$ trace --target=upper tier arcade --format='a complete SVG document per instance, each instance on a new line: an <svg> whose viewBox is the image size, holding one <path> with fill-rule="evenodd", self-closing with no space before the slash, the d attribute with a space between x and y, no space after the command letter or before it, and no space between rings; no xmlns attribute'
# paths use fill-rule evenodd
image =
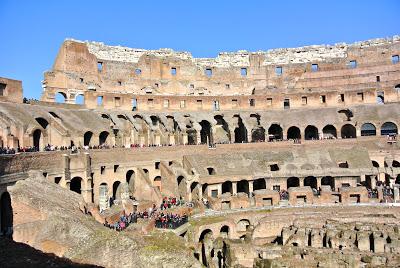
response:
<svg viewBox="0 0 400 268"><path fill-rule="evenodd" d="M151 110L256 110L313 107L339 106L363 103L392 102L399 102L400 74L400 36L389 38L376 39L350 44L321 45L253 52L242 51L221 53L215 58L195 58L188 52L177 52L170 49L148 50L106 45L102 43L67 39L62 45L51 70L46 72L43 83L42 101L55 101L55 95L59 93L63 95L67 103L75 103L77 96L83 95L85 107L144 111Z"/></svg>

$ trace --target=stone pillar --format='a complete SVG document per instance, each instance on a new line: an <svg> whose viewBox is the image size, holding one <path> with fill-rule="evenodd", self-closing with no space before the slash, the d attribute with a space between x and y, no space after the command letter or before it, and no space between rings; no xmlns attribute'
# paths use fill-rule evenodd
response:
<svg viewBox="0 0 400 268"><path fill-rule="evenodd" d="M377 187L378 196L378 200L383 200L383 190L382 186L378 186L380 187Z"/></svg>
<svg viewBox="0 0 400 268"><path fill-rule="evenodd" d="M302 177L299 177L299 185L300 187L304 186L304 179L306 178Z"/></svg>
<svg viewBox="0 0 400 268"><path fill-rule="evenodd" d="M191 202L192 200L192 195L191 191L190 184L187 184L186 191L187 191L188 201Z"/></svg>
<svg viewBox="0 0 400 268"><path fill-rule="evenodd" d="M393 190L394 194L394 202L396 203L400 201L400 191L399 187L395 186Z"/></svg>
<svg viewBox="0 0 400 268"><path fill-rule="evenodd" d="M320 189L321 185L322 177L318 177L316 178L317 180L317 189Z"/></svg>
<svg viewBox="0 0 400 268"><path fill-rule="evenodd" d="M234 130L231 130L230 133L230 142L233 143L235 142L235 134ZM230 129L232 129L231 127Z"/></svg>
<svg viewBox="0 0 400 268"><path fill-rule="evenodd" d="M196 142L198 145L201 141L201 136L200 131L196 131Z"/></svg>
<svg viewBox="0 0 400 268"><path fill-rule="evenodd" d="M107 185L100 185L99 188L99 210L101 211L109 208L109 202L108 189Z"/></svg>
<svg viewBox="0 0 400 268"><path fill-rule="evenodd" d="M232 195L237 195L237 182L232 182Z"/></svg>
<svg viewBox="0 0 400 268"><path fill-rule="evenodd" d="M376 187L377 176L373 175L370 176L371 185L371 189L375 189Z"/></svg>
<svg viewBox="0 0 400 268"><path fill-rule="evenodd" d="M249 184L249 196L251 197L253 193L253 185L254 181L250 181L248 182Z"/></svg>
<svg viewBox="0 0 400 268"><path fill-rule="evenodd" d="M187 133L182 133L182 142L183 144L187 144L188 142L188 137Z"/></svg>
<svg viewBox="0 0 400 268"><path fill-rule="evenodd" d="M220 197L222 193L222 184L219 184L217 185L218 189L217 187L218 191L218 197Z"/></svg>
<svg viewBox="0 0 400 268"><path fill-rule="evenodd" d="M201 184L197 184L197 186L196 186L198 189L198 196L199 200L202 200L203 196L202 191L202 185Z"/></svg>

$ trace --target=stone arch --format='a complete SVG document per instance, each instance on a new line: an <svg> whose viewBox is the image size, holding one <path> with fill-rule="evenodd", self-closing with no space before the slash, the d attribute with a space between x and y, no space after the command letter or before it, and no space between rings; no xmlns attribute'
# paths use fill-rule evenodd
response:
<svg viewBox="0 0 400 268"><path fill-rule="evenodd" d="M211 124L206 120L202 120L200 123L201 129L200 133L201 143L204 144L210 144L214 143L212 141Z"/></svg>
<svg viewBox="0 0 400 268"><path fill-rule="evenodd" d="M291 188L292 187L298 187L300 186L299 179L298 177L289 177L287 180L287 189Z"/></svg>
<svg viewBox="0 0 400 268"><path fill-rule="evenodd" d="M93 136L93 132L89 131L88 131L84 133L84 146L90 146L92 137Z"/></svg>
<svg viewBox="0 0 400 268"><path fill-rule="evenodd" d="M274 140L282 140L283 138L283 131L281 127L277 124L273 124L268 128L269 141Z"/></svg>
<svg viewBox="0 0 400 268"><path fill-rule="evenodd" d="M374 160L371 161L371 162L373 166L374 167L379 168L380 166L378 162Z"/></svg>
<svg viewBox="0 0 400 268"><path fill-rule="evenodd" d="M259 190L266 189L266 182L264 178L260 178L253 181L253 190Z"/></svg>
<svg viewBox="0 0 400 268"><path fill-rule="evenodd" d="M201 232L201 233L198 240L201 244L201 260L202 264L206 267L209 267L208 263L210 262L209 258L211 258L211 252L212 248L210 248L210 246L212 247L212 241L211 243L209 242L214 240L213 233L211 229L206 229Z"/></svg>
<svg viewBox="0 0 400 268"><path fill-rule="evenodd" d="M319 139L319 137L318 128L312 125L308 125L305 129L305 134L304 136L305 140L315 140Z"/></svg>
<svg viewBox="0 0 400 268"><path fill-rule="evenodd" d="M248 231L251 225L251 223L249 219L241 219L237 222L236 229L239 232L244 232Z"/></svg>
<svg viewBox="0 0 400 268"><path fill-rule="evenodd" d="M153 184L156 188L157 186L160 191L162 190L162 177L160 176L155 176L153 180Z"/></svg>
<svg viewBox="0 0 400 268"><path fill-rule="evenodd" d="M0 234L2 234L7 237L12 237L13 223L13 211L11 199L9 192L5 192L1 194L0 201Z"/></svg>
<svg viewBox="0 0 400 268"><path fill-rule="evenodd" d="M335 179L331 176L326 176L322 177L321 181L321 185L329 186L332 188L330 189L335 189Z"/></svg>
<svg viewBox="0 0 400 268"><path fill-rule="evenodd" d="M180 197L184 198L186 195L186 181L185 177L181 175L177 177L177 183L178 193Z"/></svg>
<svg viewBox="0 0 400 268"><path fill-rule="evenodd" d="M188 139L187 143L190 145L194 145L197 144L197 131L193 128L190 126L186 126L187 139Z"/></svg>
<svg viewBox="0 0 400 268"><path fill-rule="evenodd" d="M42 117L37 117L39 118L35 118L35 119L40 126L44 129L48 129L47 128L49 124L49 122L45 119Z"/></svg>
<svg viewBox="0 0 400 268"><path fill-rule="evenodd" d="M54 101L57 103L65 103L67 98L67 95L63 92L56 92L56 94L54 96Z"/></svg>
<svg viewBox="0 0 400 268"><path fill-rule="evenodd" d="M129 189L132 193L134 191L135 185L135 172L132 170L128 170L126 173L126 182L128 183Z"/></svg>
<svg viewBox="0 0 400 268"><path fill-rule="evenodd" d="M199 183L195 181L196 182L192 182L190 186L190 190L192 195L192 200L198 200L199 198L199 193L200 195L198 187Z"/></svg>
<svg viewBox="0 0 400 268"><path fill-rule="evenodd" d="M370 123L364 123L363 125L362 123L361 130L361 136L376 136L376 128L374 124Z"/></svg>
<svg viewBox="0 0 400 268"><path fill-rule="evenodd" d="M226 181L222 183L222 194L230 192L228 193L233 194L232 182L230 181Z"/></svg>
<svg viewBox="0 0 400 268"><path fill-rule="evenodd" d="M214 118L215 119L217 123L215 127L215 135L214 140L219 143L230 142L231 140L231 138L229 126L227 122L224 119L222 115L215 115Z"/></svg>
<svg viewBox="0 0 400 268"><path fill-rule="evenodd" d="M238 194L240 192L244 193L249 194L249 184L247 180L239 180L241 181L237 182L237 190Z"/></svg>
<svg viewBox="0 0 400 268"><path fill-rule="evenodd" d="M105 131L102 131L99 135L99 145L102 145L107 144L108 139L109 135L109 132Z"/></svg>
<svg viewBox="0 0 400 268"><path fill-rule="evenodd" d="M337 132L336 128L332 125L327 125L323 128L322 133L323 131L323 137L329 139L333 138L337 138Z"/></svg>
<svg viewBox="0 0 400 268"><path fill-rule="evenodd" d="M301 139L301 133L299 128L295 126L291 126L287 131L287 139Z"/></svg>
<svg viewBox="0 0 400 268"><path fill-rule="evenodd" d="M304 186L309 186L314 189L317 189L317 178L313 176L309 176L304 179Z"/></svg>
<svg viewBox="0 0 400 268"><path fill-rule="evenodd" d="M389 121L382 124L381 129L381 135L384 136L389 135L393 135L398 134L398 129L396 124L392 122Z"/></svg>
<svg viewBox="0 0 400 268"><path fill-rule="evenodd" d="M82 188L82 181L83 181L81 177L75 177L71 179L70 184L70 190L79 194L81 194Z"/></svg>
<svg viewBox="0 0 400 268"><path fill-rule="evenodd" d="M84 105L85 103L85 98L84 94L80 93L76 95L75 100L75 104Z"/></svg>
<svg viewBox="0 0 400 268"><path fill-rule="evenodd" d="M220 229L220 236L222 236L224 238L229 238L230 229L228 225L223 225Z"/></svg>
<svg viewBox="0 0 400 268"><path fill-rule="evenodd" d="M235 128L234 133L235 137L234 141L235 143L239 143L248 142L247 137L247 129L244 124L242 119L239 115L235 115L234 118L237 118L238 126Z"/></svg>
<svg viewBox="0 0 400 268"><path fill-rule="evenodd" d="M356 129L353 125L349 124L346 124L342 126L341 131L341 138L356 138Z"/></svg>
<svg viewBox="0 0 400 268"><path fill-rule="evenodd" d="M33 145L38 152L43 146L43 135L41 130L40 129L36 129L33 133L32 137L33 139Z"/></svg>
<svg viewBox="0 0 400 268"><path fill-rule="evenodd" d="M256 126L256 127L252 129L251 134L252 138L252 142L264 142L265 140L265 129L261 126Z"/></svg>
<svg viewBox="0 0 400 268"><path fill-rule="evenodd" d="M392 167L396 168L400 167L400 162L396 160L393 160L392 163Z"/></svg>
<svg viewBox="0 0 400 268"><path fill-rule="evenodd" d="M121 185L122 185L120 181L115 181L113 184L113 200L120 199L121 197Z"/></svg>

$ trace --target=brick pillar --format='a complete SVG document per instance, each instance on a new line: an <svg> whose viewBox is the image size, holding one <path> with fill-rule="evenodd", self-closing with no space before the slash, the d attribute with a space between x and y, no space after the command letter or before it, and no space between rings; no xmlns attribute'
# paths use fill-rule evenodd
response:
<svg viewBox="0 0 400 268"><path fill-rule="evenodd" d="M252 196L253 192L253 185L254 181L249 181L249 195Z"/></svg>
<svg viewBox="0 0 400 268"><path fill-rule="evenodd" d="M237 195L237 182L232 182L232 195Z"/></svg>

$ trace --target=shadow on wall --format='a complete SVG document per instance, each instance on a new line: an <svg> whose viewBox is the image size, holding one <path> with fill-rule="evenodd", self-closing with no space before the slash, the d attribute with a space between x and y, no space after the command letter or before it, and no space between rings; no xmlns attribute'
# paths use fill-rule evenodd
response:
<svg viewBox="0 0 400 268"><path fill-rule="evenodd" d="M14 241L7 239L0 239L0 263L2 268L9 267L72 267L101 267L99 266L91 265L74 263L67 259L58 257L53 254L47 254L33 248L28 245L22 243L18 243Z"/></svg>
<svg viewBox="0 0 400 268"><path fill-rule="evenodd" d="M0 234L3 238L4 237L12 238L13 228L13 211L11 203L11 199L9 194L8 192L4 192L1 196L0 201L0 223L1 221L0 230Z"/></svg>

